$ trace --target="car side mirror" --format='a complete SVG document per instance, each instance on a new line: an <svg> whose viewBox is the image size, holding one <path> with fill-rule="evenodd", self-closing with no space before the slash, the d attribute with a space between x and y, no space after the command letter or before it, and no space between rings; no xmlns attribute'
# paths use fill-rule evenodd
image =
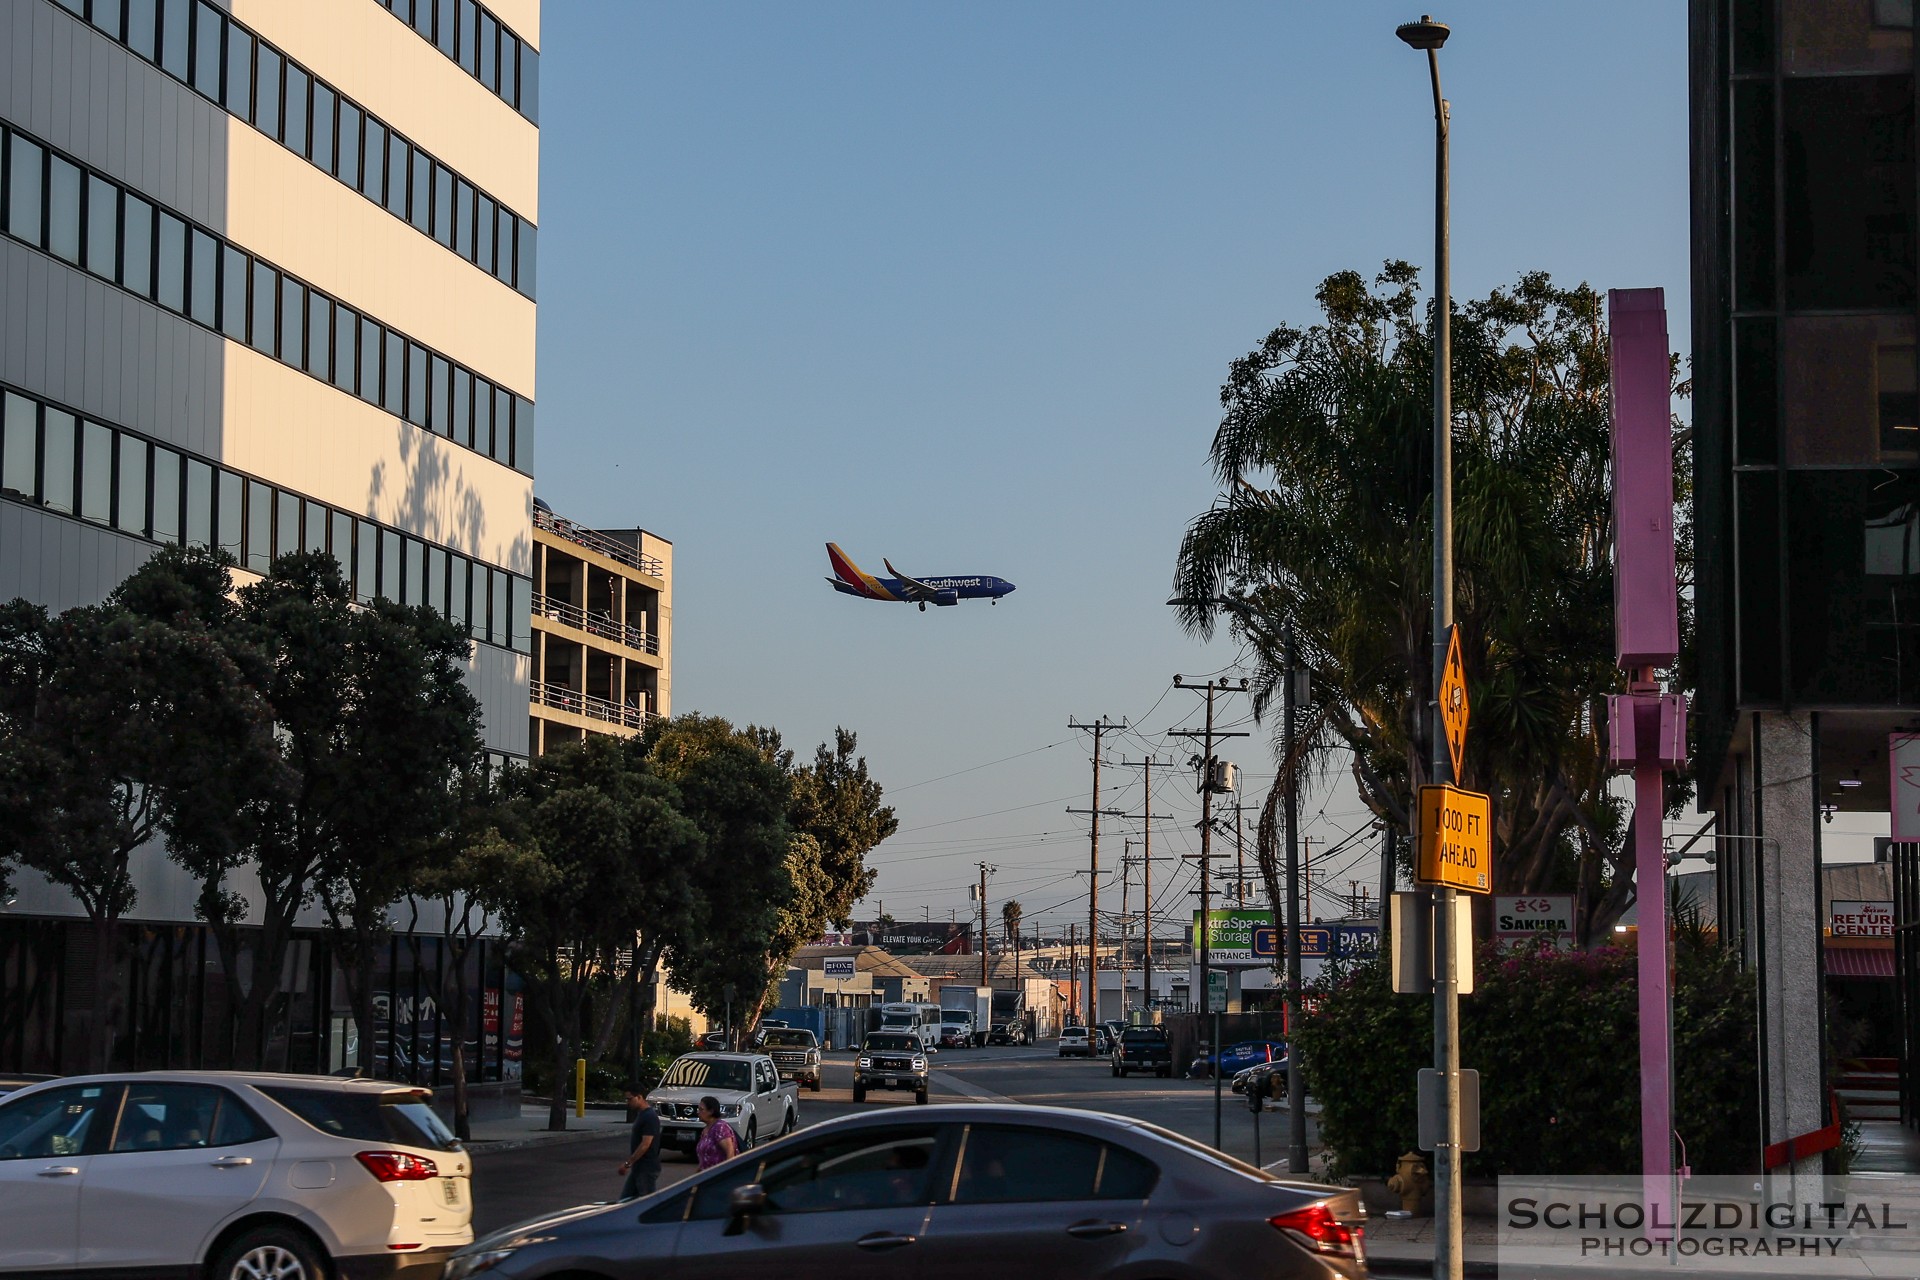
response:
<svg viewBox="0 0 1920 1280"><path fill-rule="evenodd" d="M730 1194L729 1203L731 1215L736 1219L750 1218L767 1210L769 1199L764 1185L757 1183L749 1183L734 1188Z"/></svg>

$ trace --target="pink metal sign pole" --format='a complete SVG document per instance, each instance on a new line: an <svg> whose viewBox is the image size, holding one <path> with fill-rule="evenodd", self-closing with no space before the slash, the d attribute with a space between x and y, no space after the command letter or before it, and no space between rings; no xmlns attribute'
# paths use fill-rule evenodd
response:
<svg viewBox="0 0 1920 1280"><path fill-rule="evenodd" d="M1659 691L1654 670L1672 666L1678 654L1678 623L1673 532L1669 362L1663 290L1611 290L1609 306L1614 492L1616 646L1618 664L1629 673L1629 692L1609 698L1611 762L1633 770L1635 782L1635 845L1643 1187L1650 1237L1670 1237L1678 1197L1673 1155L1671 1030L1669 1020L1669 931L1662 818L1664 770L1685 760L1685 700Z"/></svg>

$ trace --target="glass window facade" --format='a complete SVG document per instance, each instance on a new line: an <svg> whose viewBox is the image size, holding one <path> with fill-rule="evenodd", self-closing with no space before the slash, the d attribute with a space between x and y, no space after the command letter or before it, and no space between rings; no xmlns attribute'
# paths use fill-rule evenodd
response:
<svg viewBox="0 0 1920 1280"><path fill-rule="evenodd" d="M132 0L124 33L113 0L94 0L95 26L114 40L367 197L530 298L534 294L534 226L502 206L499 214L507 229L499 238L508 251L482 260L462 243L451 203L458 176L369 116L365 110L205 0ZM454 49L462 22L475 31L488 23L499 61L489 63L487 86L532 119L531 98L537 88L536 53L478 9L455 17L442 49ZM385 144L390 138L402 154L389 165ZM435 25L433 0L421 0L430 25Z"/></svg>
<svg viewBox="0 0 1920 1280"><path fill-rule="evenodd" d="M475 566L484 603L489 580L498 594L495 610L511 610L512 626L483 608L468 612L466 576L470 562L456 553L261 480L157 444L111 424L83 419L66 409L12 388L0 388L0 499L29 502L47 510L162 543L181 542L226 550L247 570L264 574L275 556L303 548L334 553L362 600L379 594L411 604L427 604L464 628L472 621L474 638L530 653L530 627L521 627L522 601L530 601L531 580L485 565Z"/></svg>
<svg viewBox="0 0 1920 1280"><path fill-rule="evenodd" d="M6 152L3 232L44 251L60 254L79 265L84 244L90 270L111 275L115 263L121 286L214 331L222 333L351 393L355 391L416 426L430 427L451 403L453 373L472 376L439 354L266 264L206 229L187 222L9 128L0 128L0 145ZM497 461L528 471L514 456L513 416L532 412L530 403L500 387L493 408L481 407L493 429L476 433L471 447ZM368 357L375 351L385 363L378 378ZM433 424L430 428L460 440L462 434ZM359 365L348 358L357 345Z"/></svg>

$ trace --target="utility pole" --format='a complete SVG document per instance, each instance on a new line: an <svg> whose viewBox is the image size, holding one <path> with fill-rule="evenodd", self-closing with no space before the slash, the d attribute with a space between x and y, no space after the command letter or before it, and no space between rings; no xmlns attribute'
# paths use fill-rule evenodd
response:
<svg viewBox="0 0 1920 1280"><path fill-rule="evenodd" d="M1086 1000L1086 1024L1090 1031L1098 1022L1097 964L1098 960L1098 893L1100 817L1104 814L1112 816L1125 816L1124 811L1101 809L1100 804L1100 773L1102 761L1102 740L1104 732L1127 728L1125 720L1115 724L1103 716L1093 724L1085 724L1070 720L1068 728L1092 732L1093 737L1091 809L1085 810L1068 809L1068 813L1082 813L1091 815L1090 840L1089 910L1088 952L1089 956L1089 984Z"/></svg>
<svg viewBox="0 0 1920 1280"><path fill-rule="evenodd" d="M1069 923L1069 1012L1078 1008L1078 964L1077 925Z"/></svg>
<svg viewBox="0 0 1920 1280"><path fill-rule="evenodd" d="M1298 783L1296 717L1298 694L1298 663L1293 623L1290 618L1284 625L1283 745L1285 764L1284 824L1286 844L1287 900L1288 927L1286 956L1287 970L1287 1025L1289 1029L1288 1076L1288 1169L1294 1177L1304 1177L1308 1170L1304 1100L1299 1053L1293 1051L1293 1029L1297 1027L1301 1009L1301 868L1297 807Z"/></svg>
<svg viewBox="0 0 1920 1280"><path fill-rule="evenodd" d="M1236 793L1235 809L1236 861L1237 903L1243 909L1246 904L1246 880L1244 854L1244 824L1243 820L1244 806Z"/></svg>
<svg viewBox="0 0 1920 1280"><path fill-rule="evenodd" d="M1216 731L1214 725L1215 693L1246 690L1248 682L1243 678L1234 683L1210 679L1200 686L1185 685L1183 676L1175 675L1175 686L1192 688L1206 694L1206 715L1204 731L1175 731L1171 736L1203 737L1204 744L1200 767L1200 789L1202 797L1201 842L1201 918L1196 940L1199 947L1200 1010L1206 1014L1210 1001L1209 977L1211 966L1211 849L1214 744L1217 739L1250 736L1245 732ZM1222 1150L1222 1081L1218 1055L1221 1049L1220 1013L1214 1010L1210 1048L1214 1056L1214 1147Z"/></svg>
<svg viewBox="0 0 1920 1280"><path fill-rule="evenodd" d="M1443 682L1453 619L1454 564L1452 543L1450 265L1450 105L1443 96L1437 55L1450 33L1448 26L1423 15L1420 21L1397 26L1395 34L1414 50L1425 52L1430 73L1435 123L1435 234L1433 364L1432 698L1429 725L1431 753L1430 782L1440 785L1453 782L1449 749L1440 721L1439 691ZM1458 977L1454 936L1456 888L1444 885L1434 889L1432 934L1435 960L1434 1063L1439 1085L1439 1133L1434 1152L1436 1227L1435 1280L1460 1280L1463 1266Z"/></svg>
<svg viewBox="0 0 1920 1280"><path fill-rule="evenodd" d="M1118 956L1118 964L1121 1020L1123 1024L1128 1021L1127 988L1127 956L1130 895L1130 872L1134 861L1131 855L1131 840L1126 838L1123 842L1122 875L1122 909L1120 915L1120 938Z"/></svg>
<svg viewBox="0 0 1920 1280"><path fill-rule="evenodd" d="M988 876L998 869L982 861L977 864L980 872L979 889L980 915L980 943L981 971L980 986L990 986L988 952L988 917L986 884Z"/></svg>
<svg viewBox="0 0 1920 1280"><path fill-rule="evenodd" d="M1147 1008L1151 1008L1153 997L1153 936L1152 866L1153 860L1151 833L1153 821L1166 819L1169 815L1156 815L1151 813L1152 802L1151 773L1156 764L1165 764L1150 757L1137 761L1119 761L1122 767L1138 767L1142 769L1143 796L1140 814L1130 816L1143 821L1143 853L1140 860L1143 871L1143 999Z"/></svg>

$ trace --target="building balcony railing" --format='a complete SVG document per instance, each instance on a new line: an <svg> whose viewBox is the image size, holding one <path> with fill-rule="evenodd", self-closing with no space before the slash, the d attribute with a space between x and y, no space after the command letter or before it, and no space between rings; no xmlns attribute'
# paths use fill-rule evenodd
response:
<svg viewBox="0 0 1920 1280"><path fill-rule="evenodd" d="M533 679L529 684L530 700L535 703L636 730L644 729L652 713L638 706L624 706L611 700L571 689L563 685Z"/></svg>
<svg viewBox="0 0 1920 1280"><path fill-rule="evenodd" d="M567 602L536 591L532 596L532 610L536 616L542 616L657 656L659 652L659 639L657 634L623 624L608 613L583 610Z"/></svg>
<svg viewBox="0 0 1920 1280"><path fill-rule="evenodd" d="M533 512L534 526L606 556L657 578L664 578L664 564L658 558L642 554L634 548L602 533L537 508Z"/></svg>

